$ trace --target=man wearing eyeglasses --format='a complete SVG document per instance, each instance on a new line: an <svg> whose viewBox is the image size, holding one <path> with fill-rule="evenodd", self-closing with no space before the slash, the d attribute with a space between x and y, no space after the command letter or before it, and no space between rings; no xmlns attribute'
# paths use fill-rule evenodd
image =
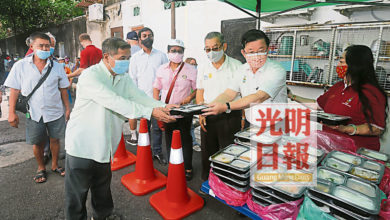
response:
<svg viewBox="0 0 390 220"><path fill-rule="evenodd" d="M156 77L156 72L159 66L163 64L168 62L167 56L162 52L153 48L154 36L153 32L150 28L145 27L138 32L138 36L140 44L142 49L135 53L130 59L129 69L129 73L134 82L140 90L144 91L149 97L153 98L153 83ZM153 117L149 123L148 121L149 129L151 121L152 126L150 134L151 134L152 144L153 157L159 161L159 163L164 165L167 164L166 160L163 155L161 146L162 140L162 132L158 126L157 121Z"/></svg>
<svg viewBox="0 0 390 220"><path fill-rule="evenodd" d="M267 59L268 49L270 41L263 31L253 29L246 32L242 37L241 42L242 48L241 52L248 63L243 64L236 73L234 79L227 89L212 102L210 108L206 109L204 115L215 115L240 109L245 109L246 117L251 124L256 124L256 120L251 118L250 109L249 108L252 103L287 103L286 70L277 62ZM241 92L242 99L235 100L239 94Z"/></svg>
<svg viewBox="0 0 390 220"><path fill-rule="evenodd" d="M242 64L241 62L226 55L225 52L227 48L227 45L222 34L218 32L209 32L205 38L205 51L209 60L205 65L200 65L198 69L196 102L199 104L210 103L220 94L224 92L233 81L233 77L237 70ZM209 157L215 153L221 148L223 148L232 143L234 138L234 133L240 131L241 111L233 111L229 114L223 114L216 116L210 116L208 117L200 116L199 121L202 129L201 134L202 171L202 179L207 181L210 167Z"/></svg>

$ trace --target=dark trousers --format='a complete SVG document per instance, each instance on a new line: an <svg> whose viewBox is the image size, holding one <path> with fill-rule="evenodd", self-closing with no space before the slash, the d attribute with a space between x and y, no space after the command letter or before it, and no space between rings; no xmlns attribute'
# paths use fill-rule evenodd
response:
<svg viewBox="0 0 390 220"><path fill-rule="evenodd" d="M172 134L174 130L180 130L182 146L184 163L184 166L186 170L192 170L192 157L193 153L192 144L191 127L192 121L192 117L183 117L185 118L180 118L174 123L167 123L165 129L165 136L166 146L168 158L170 157L170 153L172 138Z"/></svg>
<svg viewBox="0 0 390 220"><path fill-rule="evenodd" d="M207 132L204 132L201 128L201 144L202 166L202 172L201 176L204 181L207 181L210 169L210 164L209 157L216 153L219 150L226 147L234 142L234 134L241 130L241 118L242 116L241 111L233 111L228 114L224 113L220 115L214 116L207 116L205 129L206 128Z"/></svg>
<svg viewBox="0 0 390 220"><path fill-rule="evenodd" d="M110 188L111 178L112 176L110 163L99 163L92 160L75 157L67 154L65 164L66 173L65 176L65 211L66 219L71 220L86 220L87 218L86 202L88 193L88 190L91 190L91 202L93 211L92 215L95 220L99 219L103 219L112 214L113 208L113 202Z"/></svg>

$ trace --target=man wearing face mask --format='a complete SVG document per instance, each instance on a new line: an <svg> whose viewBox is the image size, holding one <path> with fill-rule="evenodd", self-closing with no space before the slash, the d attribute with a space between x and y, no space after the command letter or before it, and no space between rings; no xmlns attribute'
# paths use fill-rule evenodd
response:
<svg viewBox="0 0 390 220"><path fill-rule="evenodd" d="M113 202L110 188L111 176L110 161L114 156L121 138L123 124L126 118L149 118L153 117L167 123L176 121L169 114L169 108L164 108L165 104L153 99L137 88L127 73L129 65L130 47L124 40L117 38L108 38L102 43L103 58L100 63L85 70L79 79L77 97L66 131L65 144L67 154L65 165L68 173L65 178L65 207L66 219L87 219L86 203L88 191L91 190L92 215L94 219L106 219L113 214Z"/></svg>
<svg viewBox="0 0 390 220"><path fill-rule="evenodd" d="M218 32L209 32L205 38L205 47L204 49L210 62L208 62L204 65L199 65L197 79L197 89L196 100L197 104L210 103L220 94L227 89L229 85L233 83L233 77L237 69L242 65L241 62L228 56L224 53L227 49L227 45L222 34ZM234 111L230 114L224 114L217 116L206 117L199 115L199 121L202 129L201 134L202 171L202 179L207 181L210 169L210 164L209 157L220 149L225 147L233 142L234 134L240 130L241 111Z"/></svg>
<svg viewBox="0 0 390 220"><path fill-rule="evenodd" d="M138 36L140 43L142 49L137 52L131 57L130 62L129 69L129 73L134 82L140 90L144 91L148 96L153 98L153 82L155 81L156 73L157 69L163 64L168 62L166 55L162 52L153 48L154 35L152 30L146 27L138 31ZM151 121L151 132L150 132L152 140L152 146L153 158L157 159L159 163L164 165L168 163L167 162L163 155L161 144L162 142L162 132L158 126L157 121L152 118ZM134 135L135 131L132 131L132 138ZM150 129L150 122L147 123ZM130 140L131 143L135 141Z"/></svg>
<svg viewBox="0 0 390 220"><path fill-rule="evenodd" d="M180 40L176 39L172 39L168 45L168 54L169 62L160 66L156 73L156 79L153 85L154 88L153 95L156 100L160 100L160 91L161 93L161 100L169 104L189 104L195 97L195 92L191 94L191 89L196 90L196 80L197 70L191 65L183 62L184 50L184 43ZM165 129L165 140L167 152L167 155L170 155L171 142L173 130L180 129L182 141L185 171L187 180L191 180L192 176L192 142L191 131L192 117L183 117L185 118L180 118L174 123L166 124Z"/></svg>
<svg viewBox="0 0 390 220"><path fill-rule="evenodd" d="M205 115L213 115L220 114L224 112L228 113L233 110L242 109L246 109L245 114L248 121L252 124L258 123L255 118L251 118L250 110L249 108L251 104L266 103L287 103L286 71L284 69L280 64L267 58L268 48L270 42L265 33L259 30L252 29L246 32L242 37L241 42L242 48L241 52L247 62L238 69L232 82L226 90L213 101L209 108L205 110ZM240 94L241 92L242 99L234 100Z"/></svg>
<svg viewBox="0 0 390 220"><path fill-rule="evenodd" d="M78 69L73 72L73 73L68 75L69 78L79 76L82 72L85 69L100 62L102 58L102 50L101 50L93 45L90 36L86 33L84 33L79 35L79 40L81 45L84 49L81 51L80 58L80 65Z"/></svg>
<svg viewBox="0 0 390 220"><path fill-rule="evenodd" d="M28 101L29 109L26 115L26 143L33 145L34 155L38 163L38 169L34 181L41 184L47 180L46 168L43 160L44 146L48 134L50 138L50 147L52 155L52 159L51 170L63 176L65 175L65 170L58 166L58 157L60 146L59 140L64 136L65 126L65 121L69 120L70 108L68 98L67 89L69 82L62 66L56 62L49 59L50 55L50 38L45 33L37 32L30 35L31 43L30 48L35 52L30 56L26 57L14 65L5 83L6 86L11 88L9 104L9 116L8 120L10 125L17 128L19 123L19 118L15 111L15 106L19 92L25 96L29 95L42 77L50 70L49 74L40 87L36 90Z"/></svg>

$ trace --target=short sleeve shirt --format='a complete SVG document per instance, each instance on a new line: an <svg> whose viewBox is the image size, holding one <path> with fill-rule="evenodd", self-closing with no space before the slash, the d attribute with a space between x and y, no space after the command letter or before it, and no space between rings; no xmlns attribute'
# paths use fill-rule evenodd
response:
<svg viewBox="0 0 390 220"><path fill-rule="evenodd" d="M53 63L53 67L47 78L39 88L34 92L29 101L31 119L38 122L42 116L44 124L58 119L64 114L64 109L59 88L66 88L70 85L63 67L58 63L54 61ZM22 95L26 96L29 95L34 88L38 83L41 77L43 77L47 70L50 64L49 58L41 74L33 61L33 56L27 56L27 57L15 63L4 85L14 89L21 90Z"/></svg>
<svg viewBox="0 0 390 220"><path fill-rule="evenodd" d="M149 97L153 97L153 84L155 80L156 74L157 69L163 64L168 62L168 59L165 53L162 52L153 48L150 54L145 53L142 49L135 53L130 59L129 69L129 73L134 82L138 88L145 92Z"/></svg>
<svg viewBox="0 0 390 220"><path fill-rule="evenodd" d="M341 81L332 86L329 90L316 99L318 104L325 112L335 114L352 117L348 123L358 125L367 123L363 113L362 106L358 93L350 86L346 86L343 81ZM383 130L385 126L385 107L386 99L380 91L379 89L369 84L363 84L363 93L367 98L374 114L368 116L373 119L370 122L371 125ZM379 137L373 136L367 136L355 135L351 136L334 130L324 126L324 130L341 135L346 136L353 139L358 147L364 147L379 150L380 144Z"/></svg>
<svg viewBox="0 0 390 220"><path fill-rule="evenodd" d="M203 65L200 65L198 69L197 83L197 89L204 89L204 103L210 103L227 89L232 82L234 74L236 74L236 70L243 64L241 62L226 55L225 60L219 69L216 69L210 61Z"/></svg>
<svg viewBox="0 0 390 220"><path fill-rule="evenodd" d="M81 52L80 57L80 68L86 69L87 68L98 63L99 63L102 58L102 50L101 50L93 45L89 45Z"/></svg>
<svg viewBox="0 0 390 220"><path fill-rule="evenodd" d="M259 91L263 91L268 94L270 98L262 103L287 103L286 71L278 62L271 60L268 57L267 60L263 67L259 68L255 74L247 63L243 64L237 71L232 82L228 88L234 90L232 91L240 92L242 97L249 96L247 95L253 94ZM251 117L250 108L245 110L246 116L248 121L252 123Z"/></svg>
<svg viewBox="0 0 390 220"><path fill-rule="evenodd" d="M169 104L180 104L185 98L191 94L191 89L196 90L196 82L197 70L191 65L184 63L184 65L178 76L176 80L170 97ZM156 73L156 78L153 87L161 91L161 101L165 102L167 94L170 88L172 82L178 71L180 67L180 65L174 72L169 65L171 63L167 63L160 66Z"/></svg>

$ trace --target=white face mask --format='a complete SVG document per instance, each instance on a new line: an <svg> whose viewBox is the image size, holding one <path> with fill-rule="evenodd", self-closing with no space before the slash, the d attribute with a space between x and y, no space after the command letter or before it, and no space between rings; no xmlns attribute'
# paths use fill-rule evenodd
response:
<svg viewBox="0 0 390 220"><path fill-rule="evenodd" d="M221 60L222 57L224 53L225 52L221 49L220 51L211 51L207 53L207 56L210 61L214 63L219 62L217 61Z"/></svg>
<svg viewBox="0 0 390 220"><path fill-rule="evenodd" d="M267 57L267 52L263 52L265 53L260 53L246 54L245 57L247 62L250 66L252 68L257 69L261 68L265 64Z"/></svg>

